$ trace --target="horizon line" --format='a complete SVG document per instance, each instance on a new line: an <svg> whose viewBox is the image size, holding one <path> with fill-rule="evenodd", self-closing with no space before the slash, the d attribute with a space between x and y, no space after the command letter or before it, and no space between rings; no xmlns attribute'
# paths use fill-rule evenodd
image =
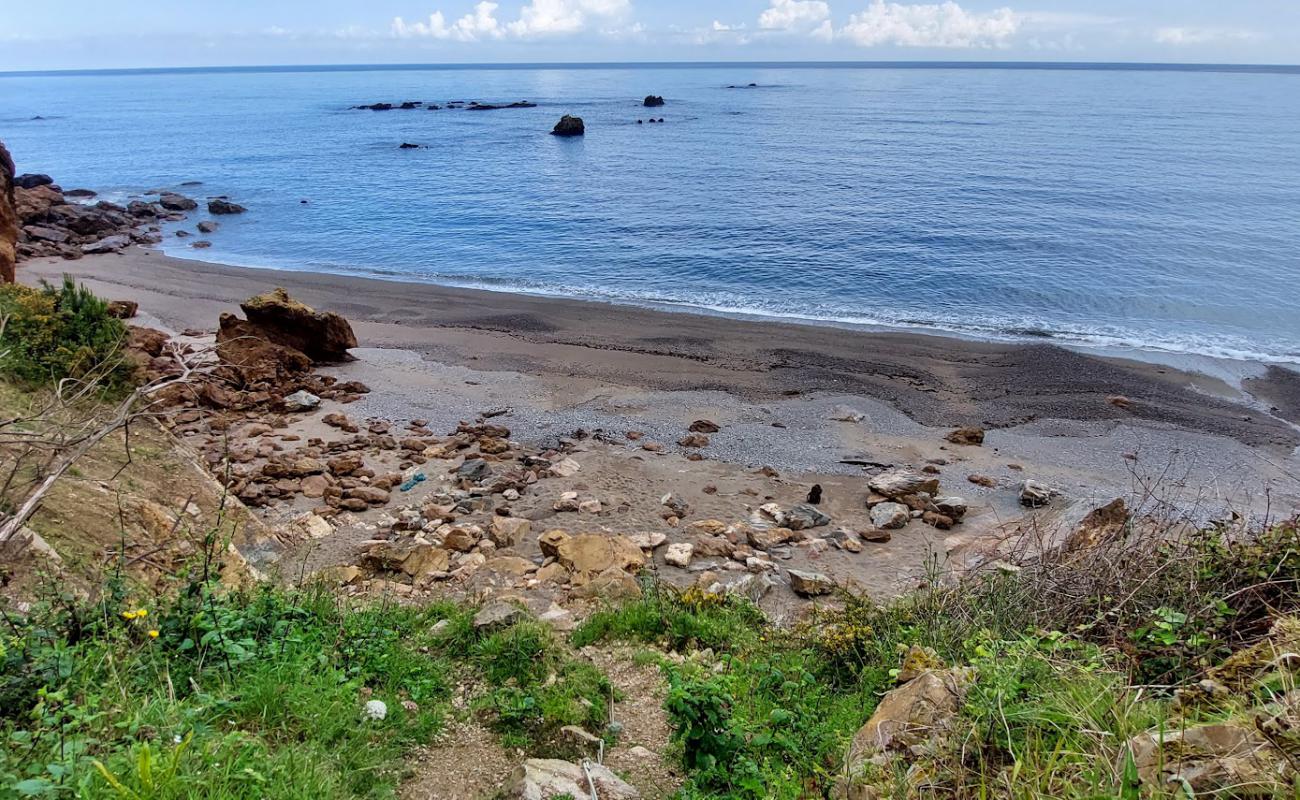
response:
<svg viewBox="0 0 1300 800"><path fill-rule="evenodd" d="M1009 60L1003 61L935 60L842 60L642 61L538 62L426 62L331 64L312 63L147 67L72 68L62 69L0 70L0 77L52 77L69 76L244 72L282 73L316 71L374 71L564 69L747 67L756 68L998 69L1179 71L1300 73L1300 64L1192 62Z"/></svg>

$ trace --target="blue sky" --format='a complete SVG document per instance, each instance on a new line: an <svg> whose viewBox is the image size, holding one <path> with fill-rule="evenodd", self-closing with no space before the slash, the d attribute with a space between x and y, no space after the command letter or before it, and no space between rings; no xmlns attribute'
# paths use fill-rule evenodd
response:
<svg viewBox="0 0 1300 800"><path fill-rule="evenodd" d="M474 0L173 0L163 3L115 3L102 0L52 0L40 3L5 0L0 17L0 70L178 66L348 63L708 60L1046 60L1255 63L1300 63L1300 0L934 0L502 0L481 3Z"/></svg>

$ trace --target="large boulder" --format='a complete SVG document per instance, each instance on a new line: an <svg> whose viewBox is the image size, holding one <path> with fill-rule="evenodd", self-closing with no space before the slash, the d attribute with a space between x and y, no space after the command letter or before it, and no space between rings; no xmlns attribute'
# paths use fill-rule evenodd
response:
<svg viewBox="0 0 1300 800"><path fill-rule="evenodd" d="M316 362L334 362L353 360L347 351L359 345L349 322L340 315L330 312L319 312L291 298L282 287L254 297L240 304L249 321L270 342L299 351Z"/></svg>
<svg viewBox="0 0 1300 800"><path fill-rule="evenodd" d="M643 106L648 108L655 107L660 107L665 105L665 101L662 96L648 95L643 102Z"/></svg>
<svg viewBox="0 0 1300 800"><path fill-rule="evenodd" d="M14 181L15 165L6 147L0 141L0 284L15 282L16 249L18 234L18 217L15 205L15 186Z"/></svg>
<svg viewBox="0 0 1300 800"><path fill-rule="evenodd" d="M565 115L556 125L552 131L552 135L562 137L575 137L585 135L585 125L581 118L569 115Z"/></svg>
<svg viewBox="0 0 1300 800"><path fill-rule="evenodd" d="M13 190L14 206L20 223L25 225L31 223L44 222L51 208L65 203L65 197L56 189L49 186L37 186L29 189L17 187Z"/></svg>
<svg viewBox="0 0 1300 800"><path fill-rule="evenodd" d="M634 572L644 566L646 558L640 547L627 537L607 534L580 534L565 538L557 543L555 549L557 559L564 567L577 576L593 576L612 568Z"/></svg>
<svg viewBox="0 0 1300 800"><path fill-rule="evenodd" d="M272 342L265 335L261 327L230 314L221 314L217 339L217 353L222 363L237 368L244 382L249 384L265 381L277 382L289 377L309 372L312 366L311 359L299 350Z"/></svg>
<svg viewBox="0 0 1300 800"><path fill-rule="evenodd" d="M241 205L234 203L223 198L216 198L209 201L208 206L209 213L216 215L227 215L240 214L245 212L246 208Z"/></svg>
<svg viewBox="0 0 1300 800"><path fill-rule="evenodd" d="M897 498L922 492L932 495L937 493L939 488L939 480L930 476L921 474L909 469L895 469L880 474L868 480L868 486L873 492L888 498Z"/></svg>

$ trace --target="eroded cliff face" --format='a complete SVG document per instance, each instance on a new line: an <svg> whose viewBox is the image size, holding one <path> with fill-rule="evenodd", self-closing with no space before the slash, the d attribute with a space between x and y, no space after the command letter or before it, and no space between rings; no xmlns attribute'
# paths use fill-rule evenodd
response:
<svg viewBox="0 0 1300 800"><path fill-rule="evenodd" d="M12 283L15 279L16 246L18 234L18 225L14 199L14 182L15 168L13 160L2 142L0 142L0 283Z"/></svg>

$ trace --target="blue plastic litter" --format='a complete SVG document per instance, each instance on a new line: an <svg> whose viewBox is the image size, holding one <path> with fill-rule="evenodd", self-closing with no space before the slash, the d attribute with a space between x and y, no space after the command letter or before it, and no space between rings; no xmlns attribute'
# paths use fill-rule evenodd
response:
<svg viewBox="0 0 1300 800"><path fill-rule="evenodd" d="M424 482L428 479L424 473L417 473L401 485L400 491L404 492L408 492L420 483Z"/></svg>

